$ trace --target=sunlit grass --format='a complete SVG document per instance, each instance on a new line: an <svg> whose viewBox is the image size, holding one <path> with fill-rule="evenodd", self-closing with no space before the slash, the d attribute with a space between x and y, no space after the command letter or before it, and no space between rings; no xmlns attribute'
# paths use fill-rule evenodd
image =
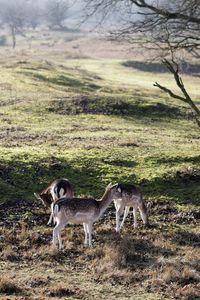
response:
<svg viewBox="0 0 200 300"><path fill-rule="evenodd" d="M199 160L199 137L196 124L183 117L186 110L181 104L158 93L152 86L152 80L156 80L156 76L168 84L171 79L169 74L155 74L134 70L122 65L122 60L94 60L84 59L63 61L62 67L55 59L53 63L44 61L39 62L27 52L28 61L22 60L17 53L12 62L13 68L3 67L1 71L2 75L1 90L1 118L0 122L2 137L0 147L2 158L2 173L7 162L11 168L7 172L12 178L7 181L6 177L2 175L1 184L6 191L6 184L11 184L2 199L9 198L9 194L18 189L17 184L13 184L19 177L19 183L25 180L28 190L20 191L20 195L24 194L29 198L34 190L39 188L38 183L51 181L55 177L63 176L68 177L77 184L77 191L82 194L100 196L105 184L111 181L137 182L144 185L146 193L153 198L159 196L181 201L181 197L186 198L183 194L183 186L177 193L177 187L172 188L172 193L166 194L164 187L166 180L173 180L176 176L176 172L190 168L196 168L196 164ZM41 174L30 166L37 164L38 168L43 169L42 160L51 161L53 156L54 161L61 163L60 169L52 171L51 162ZM186 76L187 82L194 94L199 92L199 86L196 78ZM30 178L26 176L29 171L35 182L27 184ZM17 160L19 164L13 168L11 163ZM75 113L79 104L81 113ZM198 193L193 190L195 201ZM88 176L87 172L89 165L91 169ZM87 184L81 188L85 179ZM79 98L84 100L79 103Z"/></svg>

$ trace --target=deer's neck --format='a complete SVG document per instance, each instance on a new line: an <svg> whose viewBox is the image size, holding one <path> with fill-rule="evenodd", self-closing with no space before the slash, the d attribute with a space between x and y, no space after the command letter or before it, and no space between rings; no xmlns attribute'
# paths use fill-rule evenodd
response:
<svg viewBox="0 0 200 300"><path fill-rule="evenodd" d="M112 202L111 192L109 189L107 192L106 190L103 196L99 202L100 213L99 217L101 217L101 216L105 211L108 207L111 202Z"/></svg>

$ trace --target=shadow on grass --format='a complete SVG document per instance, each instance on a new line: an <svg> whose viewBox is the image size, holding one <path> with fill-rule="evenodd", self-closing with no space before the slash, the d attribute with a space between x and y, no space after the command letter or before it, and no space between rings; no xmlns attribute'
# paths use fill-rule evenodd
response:
<svg viewBox="0 0 200 300"><path fill-rule="evenodd" d="M119 270L126 269L132 271L143 270L155 264L157 260L158 256L163 255L166 257L174 255L174 251L171 249L163 245L161 246L156 246L147 238L143 238L136 236L132 237L132 236L128 234L124 234L123 237L116 233L115 234L107 232L104 236L104 246L101 255L102 255L98 261L97 272L101 270L105 273L109 270L110 276L114 275L116 268ZM109 264L107 268L108 261L111 261L113 266L113 275ZM135 281L139 280L135 277ZM147 232L146 232L148 237L148 230Z"/></svg>
<svg viewBox="0 0 200 300"><path fill-rule="evenodd" d="M117 166L122 167L132 168L136 166L138 164L134 161L125 160L121 159L122 160L114 160L107 162L109 165Z"/></svg>
<svg viewBox="0 0 200 300"><path fill-rule="evenodd" d="M165 104L159 103L153 104L153 105L137 103L116 99L110 97L104 98L97 97L97 96L82 95L69 100L68 98L54 101L52 101L50 106L46 109L50 112L57 113L63 115L67 115L71 114L74 115L82 113L91 114L97 114L110 115L123 116L135 118L144 118L144 117L153 119L156 118L186 118L186 113L178 108L169 106ZM142 100L142 94L141 97Z"/></svg>
<svg viewBox="0 0 200 300"><path fill-rule="evenodd" d="M200 200L200 180L192 177L180 177L178 172L175 174L167 177L158 177L154 178L151 180L144 180L141 184L147 197L161 197L166 196L166 198L170 198L176 202L176 203L183 204L190 204L197 205L198 207Z"/></svg>
<svg viewBox="0 0 200 300"><path fill-rule="evenodd" d="M82 161L82 167L80 168L73 167L66 161L62 160L62 161L55 158L43 159L39 161L34 161L24 162L19 160L15 160L7 162L0 161L0 186L2 194L8 199L14 197L15 199L20 198L33 199L33 193L40 191L56 178L65 177L71 181L75 188L76 194L92 194L95 190L95 195L100 194L105 186L99 178L99 171L90 165L85 164Z"/></svg>
<svg viewBox="0 0 200 300"><path fill-rule="evenodd" d="M169 72L167 68L166 68L164 64L156 62L145 62L131 61L127 61L121 64L123 65L123 66L140 70L140 71L156 73L165 73ZM200 64L192 64L184 62L180 64L180 71L183 73L190 74L198 76L200 75Z"/></svg>
<svg viewBox="0 0 200 300"><path fill-rule="evenodd" d="M76 195L92 196L100 198L102 196L106 186L104 178L106 176L109 184L110 181L117 182L123 182L130 183L137 182L135 175L131 172L130 178L125 171L123 176L123 171L120 173L121 168L133 168L136 164L136 162L123 159L119 160L105 159L95 157L88 157L83 154L70 160L58 158L52 156L37 160L27 160L22 156L9 161L0 160L0 175L1 201L9 199L33 199L33 193L38 192L45 188L48 184L57 178L64 177L68 178L74 186ZM190 204L199 205L200 198L200 169L181 169L174 173L165 174L161 177L157 177L152 179L145 179L139 182L144 191L145 197L151 197L156 198L165 197L181 204ZM113 171L108 169L116 167ZM116 172L118 172L118 176L116 178Z"/></svg>
<svg viewBox="0 0 200 300"><path fill-rule="evenodd" d="M18 73L28 76L32 77L37 80L52 84L55 86L61 86L75 89L78 92L94 92L101 88L101 86L95 83L95 80L100 78L96 78L93 74L88 74L87 77L86 77L81 80L71 77L73 76L63 75L58 75L54 77L50 77L46 75L41 74L41 73L26 71L21 71ZM37 70L38 68L33 69L32 67L32 70ZM41 66L40 69L42 69Z"/></svg>
<svg viewBox="0 0 200 300"><path fill-rule="evenodd" d="M158 164L171 164L175 163L173 164L182 163L192 163L199 164L200 162L200 155L193 157L175 157L165 158L161 158L156 160Z"/></svg>
<svg viewBox="0 0 200 300"><path fill-rule="evenodd" d="M34 73L33 76L35 78L45 82L51 83L57 85L75 88L84 91L95 91L99 89L101 87L90 81L84 81L86 82L64 75L60 75L56 77L48 77L44 75L38 73Z"/></svg>
<svg viewBox="0 0 200 300"><path fill-rule="evenodd" d="M0 185L2 197L1 196L1 201L7 200L25 199L29 200L34 198L33 193L42 191L51 182L57 178L65 177L70 180L74 187L76 195L80 195L96 197L100 198L103 195L106 185L103 179L107 174L107 170L110 165L126 167L132 167L136 163L125 160L117 160L105 162L105 169L104 167L104 162L102 168L102 161L94 157L90 159L90 158L84 156L76 157L71 161L69 163L67 160L54 157L45 158L40 160L30 161L32 160L26 161L23 157L7 161L0 160ZM116 182L116 176L112 175L108 180L111 181ZM121 173L121 178L124 176Z"/></svg>
<svg viewBox="0 0 200 300"><path fill-rule="evenodd" d="M174 242L179 245L184 246L190 246L196 248L200 248L200 234L186 231L179 231L173 238L173 242Z"/></svg>

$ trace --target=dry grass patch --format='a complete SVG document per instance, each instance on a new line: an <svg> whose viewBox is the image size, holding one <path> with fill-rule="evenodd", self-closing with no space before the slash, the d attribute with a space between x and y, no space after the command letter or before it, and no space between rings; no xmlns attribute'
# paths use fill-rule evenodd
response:
<svg viewBox="0 0 200 300"><path fill-rule="evenodd" d="M173 255L178 251L178 247L171 241L169 240L171 239L165 239L162 237L160 237L155 239L153 245L154 243L155 248L159 249L157 251L159 255L164 255L166 257L172 255Z"/></svg>
<svg viewBox="0 0 200 300"><path fill-rule="evenodd" d="M17 238L21 241L23 241L29 238L30 238L30 231L27 225L24 221L20 221L22 222L19 222L20 228L17 233Z"/></svg>
<svg viewBox="0 0 200 300"><path fill-rule="evenodd" d="M191 284L186 285L183 287L177 289L177 299L189 300L193 300L197 299L199 300L200 298L200 283L198 284L195 285L195 286Z"/></svg>
<svg viewBox="0 0 200 300"><path fill-rule="evenodd" d="M200 285L200 275L198 271L190 266L180 261L180 256L170 260L163 257L158 260L158 264L148 277L144 284L145 289L152 292L156 292L161 291L167 296L169 296L174 299L187 299L185 300L194 299L200 299L196 297L198 293Z"/></svg>
<svg viewBox="0 0 200 300"><path fill-rule="evenodd" d="M54 286L49 288L49 289L44 292L44 294L48 297L54 297L63 298L64 296L64 299L69 298L67 297L78 299L82 299L83 297L82 293L81 293L80 289L76 288L71 288L71 286L67 287L62 284L58 284Z"/></svg>
<svg viewBox="0 0 200 300"><path fill-rule="evenodd" d="M146 232L146 237L143 231L138 230L133 237L127 233L121 236L117 234L107 234L104 243L98 245L93 249L86 249L85 253L86 257L86 262L89 267L89 271L92 272L93 277L96 282L108 282L114 285L121 284L131 286L138 289L142 287L146 292L161 293L166 296L177 299L197 299L198 292L200 281L200 277L199 252L197 248L187 247L183 249L170 239L163 236L155 237ZM171 235L176 234L171 232Z"/></svg>
<svg viewBox="0 0 200 300"><path fill-rule="evenodd" d="M12 248L14 247L12 246L8 244L8 245L3 248L2 251L1 255L4 260L14 261L18 259L18 255L16 251L17 250Z"/></svg>
<svg viewBox="0 0 200 300"><path fill-rule="evenodd" d="M110 243L108 240L103 244L96 246L95 249L86 249L86 259L90 261L89 265L90 270L92 270L95 280L99 282L108 281L114 284L118 283L123 284L132 282L133 274L131 271L131 267L137 259L137 254L136 254L133 240L131 238L125 237L121 239L118 235L114 234L114 235L110 234L107 238L110 238Z"/></svg>
<svg viewBox="0 0 200 300"><path fill-rule="evenodd" d="M196 270L200 272L200 253L199 248L194 248L190 247L189 249L188 247L184 254L184 256L182 256L182 263L184 263L192 267L192 268L196 268Z"/></svg>
<svg viewBox="0 0 200 300"><path fill-rule="evenodd" d="M67 297L74 296L75 292L69 289L62 286L58 286L56 287L50 288L50 289L46 294L47 296L52 297Z"/></svg>
<svg viewBox="0 0 200 300"><path fill-rule="evenodd" d="M109 252L110 254L110 249L106 247L104 249L104 255L99 261L98 263L98 260L93 261L93 262L90 267L90 271L92 271L93 277L96 282L101 282L99 283L108 282L112 284L127 284L131 282L132 280L133 275L130 270L124 269L119 269L115 266L115 262L112 261Z"/></svg>
<svg viewBox="0 0 200 300"><path fill-rule="evenodd" d="M183 286L186 285L194 283L198 283L200 280L200 276L197 271L186 266L182 267L183 266L174 265L176 266L168 266L160 275L160 276L164 282L168 284L173 282L179 284Z"/></svg>
<svg viewBox="0 0 200 300"><path fill-rule="evenodd" d="M11 279L5 276L2 276L0 279L0 294L4 294L8 295L15 294L20 294L22 293L22 289L17 283L12 280L14 279Z"/></svg>
<svg viewBox="0 0 200 300"><path fill-rule="evenodd" d="M44 278L40 276L32 278L31 279L30 283L28 280L27 284L28 284L33 288L41 287L45 286L50 282L50 278Z"/></svg>

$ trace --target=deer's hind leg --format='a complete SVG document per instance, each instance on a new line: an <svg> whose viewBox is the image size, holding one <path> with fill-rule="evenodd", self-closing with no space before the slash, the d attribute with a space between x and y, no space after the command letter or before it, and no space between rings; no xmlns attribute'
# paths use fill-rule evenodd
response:
<svg viewBox="0 0 200 300"><path fill-rule="evenodd" d="M60 223L58 222L53 230L53 244L56 249L56 243L58 238L59 244L59 248L61 251L62 247L62 243L61 234L61 230L64 228L65 224L64 223Z"/></svg>

